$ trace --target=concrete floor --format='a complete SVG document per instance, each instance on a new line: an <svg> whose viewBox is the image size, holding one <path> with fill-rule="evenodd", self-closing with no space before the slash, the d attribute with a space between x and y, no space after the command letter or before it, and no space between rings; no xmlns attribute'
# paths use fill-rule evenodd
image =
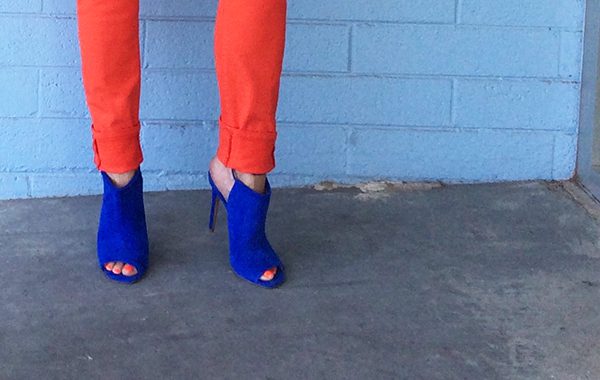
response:
<svg viewBox="0 0 600 380"><path fill-rule="evenodd" d="M529 183L457 185L411 190L393 188L368 194L354 188L319 191L312 189L274 189L266 233L288 267L288 282L280 289L266 290L241 281L228 269L226 215L222 212L215 234L208 233L209 192L205 191L147 193L146 200L151 247L151 268L143 282L130 286L109 282L95 265L95 233L100 197L6 201L0 202L0 379L189 379L194 378L269 379L600 379L600 223L559 185Z"/></svg>

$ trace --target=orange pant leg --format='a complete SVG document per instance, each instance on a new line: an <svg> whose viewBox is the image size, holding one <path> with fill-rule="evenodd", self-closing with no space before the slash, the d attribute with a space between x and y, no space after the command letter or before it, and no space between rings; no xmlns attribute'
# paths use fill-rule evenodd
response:
<svg viewBox="0 0 600 380"><path fill-rule="evenodd" d="M94 161L98 169L108 172L123 173L137 168L143 159L139 139L140 126L139 115L140 81L139 18L139 0L77 0L78 33L81 53L83 81L86 99L92 120L92 130L94 154Z"/></svg>
<svg viewBox="0 0 600 380"><path fill-rule="evenodd" d="M227 166L242 172L261 174L271 171L275 166L274 150L277 135L275 119L284 51L287 7L286 0L219 0L215 28L215 63L221 103L221 113L219 117L219 146L217 152L218 158Z"/></svg>

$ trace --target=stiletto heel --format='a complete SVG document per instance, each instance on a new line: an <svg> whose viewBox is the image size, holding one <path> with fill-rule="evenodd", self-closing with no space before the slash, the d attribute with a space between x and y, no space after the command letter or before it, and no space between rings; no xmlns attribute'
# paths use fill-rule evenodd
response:
<svg viewBox="0 0 600 380"><path fill-rule="evenodd" d="M259 194L237 178L232 169L232 174L234 178L234 184L226 200L215 184L208 170L208 180L212 189L212 200L209 225L212 231L215 227L218 201L222 202L227 212L227 218L229 241L229 252L230 264L235 274L244 279L257 285L268 288L274 288L279 286L286 280L285 269L283 264L267 239L265 229L266 217L271 195L271 187L269 182L266 178L264 194ZM264 281L260 279L265 271L274 267L278 268L272 280Z"/></svg>
<svg viewBox="0 0 600 380"><path fill-rule="evenodd" d="M220 200L216 193L214 191L212 192L212 196L211 209L209 219L209 228L211 232L214 232L216 225L217 218L218 214L219 200Z"/></svg>

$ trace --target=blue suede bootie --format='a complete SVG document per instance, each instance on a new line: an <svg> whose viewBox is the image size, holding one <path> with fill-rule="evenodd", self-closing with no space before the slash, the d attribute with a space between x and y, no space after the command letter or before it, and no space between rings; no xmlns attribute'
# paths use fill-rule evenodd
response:
<svg viewBox="0 0 600 380"><path fill-rule="evenodd" d="M139 167L130 182L124 187L120 188L114 185L107 173L101 172L103 180L104 191L97 238L97 245L98 261L101 269L108 277L114 280L127 283L133 283L139 280L144 274L148 266L149 254L149 247L143 198L143 179ZM115 274L105 268L105 263L120 261L132 265L138 270L134 276L126 276L122 274Z"/></svg>
<svg viewBox="0 0 600 380"><path fill-rule="evenodd" d="M285 269L277 254L271 246L266 236L265 229L266 218L271 194L271 189L268 179L266 179L264 194L258 193L247 186L233 174L235 181L227 200L218 189L213 180L209 170L208 177L212 190L212 199L209 223L209 230L214 231L219 201L224 203L227 213L230 264L233 270L240 277L257 285L268 288L274 288L282 284L285 280ZM264 272L273 267L278 267L275 276L270 281L264 281L260 279Z"/></svg>

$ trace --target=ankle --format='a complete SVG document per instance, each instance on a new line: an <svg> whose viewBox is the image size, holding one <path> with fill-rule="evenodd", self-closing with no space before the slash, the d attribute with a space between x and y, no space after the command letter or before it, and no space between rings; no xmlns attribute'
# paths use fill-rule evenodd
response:
<svg viewBox="0 0 600 380"><path fill-rule="evenodd" d="M121 188L127 185L131 180L135 174L136 170L131 170L131 171L124 173L111 173L107 172L107 174L113 183L116 187Z"/></svg>
<svg viewBox="0 0 600 380"><path fill-rule="evenodd" d="M241 172L235 169L231 169L235 178L236 177L241 181L247 186L258 193L263 194L265 189L266 183L266 174L257 174ZM226 166L220 161L216 155L210 160L209 166L209 170L213 173L225 172L230 173L229 172L230 168ZM228 176L230 177L229 173Z"/></svg>
<svg viewBox="0 0 600 380"><path fill-rule="evenodd" d="M233 169L237 178L241 181L247 186L253 190L261 194L264 193L265 189L266 178L266 174L258 174L246 173L240 172L234 169Z"/></svg>

